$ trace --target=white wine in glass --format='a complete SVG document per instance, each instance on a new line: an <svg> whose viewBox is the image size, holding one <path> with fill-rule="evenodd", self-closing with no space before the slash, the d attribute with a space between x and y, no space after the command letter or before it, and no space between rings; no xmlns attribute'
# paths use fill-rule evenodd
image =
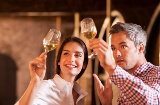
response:
<svg viewBox="0 0 160 105"><path fill-rule="evenodd" d="M61 34L61 32L55 29L50 29L49 31L43 40L43 45L46 53L47 52L54 50L58 45L60 40Z"/></svg>
<svg viewBox="0 0 160 105"><path fill-rule="evenodd" d="M84 18L81 22L81 35L85 36L88 40L89 39L95 38L96 34L97 34L97 30L94 22L92 18ZM94 52L93 52L87 57L90 58L91 58L95 55L97 54Z"/></svg>
<svg viewBox="0 0 160 105"><path fill-rule="evenodd" d="M48 52L53 50L59 45L57 44L44 44L45 52Z"/></svg>
<svg viewBox="0 0 160 105"><path fill-rule="evenodd" d="M89 32L83 32L82 35L86 37L88 39L90 39L95 38L95 37L97 33L93 31Z"/></svg>

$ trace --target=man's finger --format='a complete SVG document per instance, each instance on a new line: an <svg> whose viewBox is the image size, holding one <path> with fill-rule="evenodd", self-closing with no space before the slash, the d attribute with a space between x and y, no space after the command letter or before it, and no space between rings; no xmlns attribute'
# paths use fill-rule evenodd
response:
<svg viewBox="0 0 160 105"><path fill-rule="evenodd" d="M103 85L100 80L96 74L93 74L93 76L97 86L100 88L104 87L103 86Z"/></svg>
<svg viewBox="0 0 160 105"><path fill-rule="evenodd" d="M112 86L110 78L107 78L105 85L106 88L111 88L111 84Z"/></svg>

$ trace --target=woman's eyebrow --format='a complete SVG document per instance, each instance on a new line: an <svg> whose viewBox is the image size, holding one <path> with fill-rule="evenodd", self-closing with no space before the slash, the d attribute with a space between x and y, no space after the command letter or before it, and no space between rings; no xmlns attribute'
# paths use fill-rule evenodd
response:
<svg viewBox="0 0 160 105"><path fill-rule="evenodd" d="M63 50L61 51L65 51L69 52L69 50Z"/></svg>
<svg viewBox="0 0 160 105"><path fill-rule="evenodd" d="M77 53L83 53L83 51L74 51ZM71 52L68 50L62 50L65 52Z"/></svg>
<svg viewBox="0 0 160 105"><path fill-rule="evenodd" d="M84 53L80 51L76 51L76 53L82 53L82 54Z"/></svg>

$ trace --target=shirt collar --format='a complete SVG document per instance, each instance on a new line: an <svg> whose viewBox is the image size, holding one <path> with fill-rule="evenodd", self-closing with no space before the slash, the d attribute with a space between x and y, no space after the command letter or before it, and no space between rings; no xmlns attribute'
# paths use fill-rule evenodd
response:
<svg viewBox="0 0 160 105"><path fill-rule="evenodd" d="M146 62L144 63L137 68L133 74L133 75L137 75L143 73L141 72L145 72L148 68L149 67L153 65L149 62Z"/></svg>
<svg viewBox="0 0 160 105"><path fill-rule="evenodd" d="M73 88L78 94L82 96L82 97L87 95L88 93L83 89L81 87L77 82L74 82L74 84Z"/></svg>
<svg viewBox="0 0 160 105"><path fill-rule="evenodd" d="M59 89L61 90L67 85L73 86L72 85L71 83L66 81L63 79L57 74L56 74L53 79L53 80Z"/></svg>
<svg viewBox="0 0 160 105"><path fill-rule="evenodd" d="M57 86L60 90L64 89L67 85L71 87L72 88L73 86L73 88L78 94L82 96L82 97L87 95L88 93L84 90L82 89L80 85L76 82L75 81L73 85L69 82L68 82L63 79L57 74L56 74L53 79L53 80Z"/></svg>

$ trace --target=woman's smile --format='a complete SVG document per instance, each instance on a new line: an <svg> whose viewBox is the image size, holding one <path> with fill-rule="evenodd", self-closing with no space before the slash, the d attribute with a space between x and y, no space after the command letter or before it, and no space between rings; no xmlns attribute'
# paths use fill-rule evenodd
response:
<svg viewBox="0 0 160 105"><path fill-rule="evenodd" d="M68 68L76 68L77 66L73 64L66 64L65 66Z"/></svg>

